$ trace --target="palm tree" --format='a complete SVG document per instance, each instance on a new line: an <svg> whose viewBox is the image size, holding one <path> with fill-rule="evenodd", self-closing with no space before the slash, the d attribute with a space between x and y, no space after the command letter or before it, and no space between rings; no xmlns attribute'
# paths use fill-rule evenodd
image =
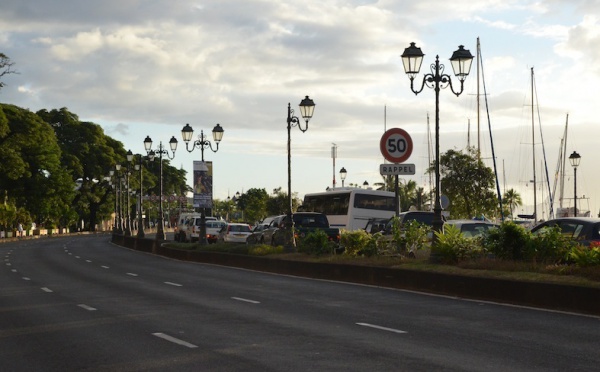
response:
<svg viewBox="0 0 600 372"><path fill-rule="evenodd" d="M517 207L522 205L522 199L520 195L513 189L512 188L504 192L504 194L503 199L506 205L510 206L509 207L511 218L513 215L513 209L516 209Z"/></svg>

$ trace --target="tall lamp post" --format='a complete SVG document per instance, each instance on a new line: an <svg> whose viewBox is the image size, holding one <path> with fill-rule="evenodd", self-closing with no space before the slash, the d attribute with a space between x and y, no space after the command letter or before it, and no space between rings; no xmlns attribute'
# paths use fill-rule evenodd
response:
<svg viewBox="0 0 600 372"><path fill-rule="evenodd" d="M284 247L286 251L291 252L296 250L296 244L294 234L294 225L292 213L292 199L291 176L291 126L297 126L301 132L306 132L308 129L308 122L313 116L315 105L314 101L307 96L300 102L299 106L302 117L306 123L305 129L298 117L294 115L294 110L290 109L292 104L288 103L287 117L287 132L288 136L287 140L288 170L288 207L286 223L286 237Z"/></svg>
<svg viewBox="0 0 600 372"><path fill-rule="evenodd" d="M152 150L152 140L148 135L144 141L144 146L150 161L153 161L157 153L159 156L159 177L160 181L159 192L159 211L158 209L159 218L155 240L166 240L164 229L163 199L163 169L162 160L164 154L170 159L174 158L178 142L174 135L169 142L170 148L172 153L172 157L169 153L170 152L163 147L162 140L159 144L159 146L156 150Z"/></svg>
<svg viewBox="0 0 600 372"><path fill-rule="evenodd" d="M569 156L569 160L574 169L574 217L577 217L577 168L579 165L581 160L581 156L575 151Z"/></svg>
<svg viewBox="0 0 600 372"><path fill-rule="evenodd" d="M346 178L347 174L346 168L342 167L339 173L340 174L340 178L342 182L342 187L344 187L344 182Z"/></svg>
<svg viewBox="0 0 600 372"><path fill-rule="evenodd" d="M134 164L134 169L139 172L139 192L137 217L138 221L137 225L137 238L144 238L145 234L143 224L143 174L142 170L143 160L143 156L139 153L139 163Z"/></svg>
<svg viewBox="0 0 600 372"><path fill-rule="evenodd" d="M109 174L111 181L111 186L114 188L115 192L115 196L114 211L115 215L113 227L113 233L118 233L118 197L117 180L116 182L117 177L115 175L115 170L110 169Z"/></svg>
<svg viewBox="0 0 600 372"><path fill-rule="evenodd" d="M455 91L452 84L451 76L444 72L444 65L439 63L439 56L436 55L435 62L430 65L431 72L424 75L421 87L416 91L414 87L414 80L420 70L424 54L422 52L420 48L416 47L414 42L411 42L409 47L405 49L402 55L402 60L405 72L409 77L411 84L411 91L417 95L422 92L425 86L434 89L435 93L435 200L434 209L433 230L437 232L441 231L443 226L442 211L440 196L439 144L439 96L440 90L449 86L452 92L458 97L463 91L464 87L464 82L470 71L473 58L469 50L464 49L463 44L454 52L450 59L451 64L455 75L460 82L460 91ZM437 240L436 235L434 234L432 245L436 246Z"/></svg>
<svg viewBox="0 0 600 372"><path fill-rule="evenodd" d="M204 164L204 149L209 149L215 153L218 151L220 142L221 142L224 132L223 128L218 124L212 129L213 140L216 146L213 148L212 144L204 134L202 129L196 141L192 141L194 130L189 124L186 124L181 131L182 137L186 145L186 150L191 153L195 148L199 148L201 151L201 160ZM208 244L206 237L206 213L205 206L203 206L200 221L200 234L199 241L200 245L204 245ZM193 146L189 147L190 141ZM211 209L212 207L212 200L211 202Z"/></svg>
<svg viewBox="0 0 600 372"><path fill-rule="evenodd" d="M118 209L117 214L118 218L117 223L117 233L119 234L123 234L122 208L122 187L121 189L122 183L121 178L119 175L121 168L121 164L115 164L116 175L115 180L117 184L117 189L118 197L117 195L118 205Z"/></svg>
<svg viewBox="0 0 600 372"><path fill-rule="evenodd" d="M126 207L125 216L126 216L124 233L127 237L132 235L131 221L130 206L130 195L129 178L131 174L131 168L130 166L133 159L133 154L131 150L128 150L126 154L127 163L126 164L125 179L126 195L127 193L126 202Z"/></svg>

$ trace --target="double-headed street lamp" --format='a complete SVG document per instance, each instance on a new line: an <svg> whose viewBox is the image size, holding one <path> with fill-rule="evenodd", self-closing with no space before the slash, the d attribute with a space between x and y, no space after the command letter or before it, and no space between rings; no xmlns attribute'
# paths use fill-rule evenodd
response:
<svg viewBox="0 0 600 372"><path fill-rule="evenodd" d="M210 148L214 153L218 152L219 144L222 139L224 132L223 128L218 124L213 128L212 133L214 142L216 146L213 150L212 144L207 138L204 134L202 129L197 140L193 141L190 150L189 144L192 139L194 131L192 127L187 123L183 128L181 132L183 140L186 144L186 150L191 153L195 148L199 148L201 151L201 161L204 162L204 149Z"/></svg>
<svg viewBox="0 0 600 372"><path fill-rule="evenodd" d="M581 156L575 151L569 156L569 160L571 164L574 169L574 217L577 217L577 168L579 165L581 160Z"/></svg>
<svg viewBox="0 0 600 372"><path fill-rule="evenodd" d="M114 212L115 216L113 228L113 233L119 233L119 215L118 192L118 186L117 182L118 178L118 173L116 176L115 174L115 170L109 170L110 183L112 187L113 187L115 191L115 195Z"/></svg>
<svg viewBox="0 0 600 372"><path fill-rule="evenodd" d="M181 131L182 138L186 144L186 150L191 153L195 148L199 148L201 151L201 160L204 164L204 149L209 149L216 153L219 148L219 143L221 142L224 132L223 128L218 124L212 129L213 140L216 146L213 149L211 141L207 139L202 130L197 140L193 141L190 149L189 144L192 140L194 130L189 124L186 124ZM208 244L206 237L206 211L203 206L200 221L199 243L202 245Z"/></svg>
<svg viewBox="0 0 600 372"><path fill-rule="evenodd" d="M405 49L402 55L402 60L405 72L410 79L412 92L416 94L421 93L426 85L435 90L435 200L434 209L433 230L437 232L441 231L443 226L442 211L440 196L439 144L439 91L449 86L452 92L458 97L463 91L464 87L464 82L470 71L473 58L469 50L464 49L462 45L454 52L450 59L451 64L455 75L460 82L460 91L455 91L452 85L451 76L444 73L444 65L439 63L439 56L436 56L435 62L430 65L431 73L428 73L423 76L422 86L416 91L414 87L414 80L420 70L424 54L420 48L416 47L414 42L411 42L409 47ZM437 238L434 233L432 245L437 244Z"/></svg>
<svg viewBox="0 0 600 372"><path fill-rule="evenodd" d="M314 101L307 96L300 102L299 106L302 118L305 120L306 124L305 128L302 128L302 124L298 117L294 116L294 110L290 109L292 104L288 103L287 117L287 132L288 136L287 143L288 167L288 207L286 225L286 229L285 250L289 252L295 251L296 246L293 228L294 228L292 204L291 172L291 126L298 126L301 132L306 132L308 129L308 122L313 116L315 105Z"/></svg>
<svg viewBox="0 0 600 372"><path fill-rule="evenodd" d="M160 163L159 168L160 187L159 188L159 218L156 235L156 240L166 240L166 236L164 230L164 219L162 203L163 203L163 173L162 160L164 154L170 159L174 158L178 142L174 135L169 142L170 148L172 153L171 157L169 153L163 146L162 141L159 143L159 147L155 150L152 150L152 140L148 135L144 141L144 146L150 161L153 161L157 153L158 154Z"/></svg>

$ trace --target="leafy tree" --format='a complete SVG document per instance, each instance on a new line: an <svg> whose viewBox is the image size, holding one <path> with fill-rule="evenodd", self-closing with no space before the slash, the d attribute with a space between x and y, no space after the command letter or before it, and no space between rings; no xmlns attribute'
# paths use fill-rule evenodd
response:
<svg viewBox="0 0 600 372"><path fill-rule="evenodd" d="M267 215L267 202L269 197L265 189L251 188L239 197L238 202L238 206L244 211L244 220L252 224L262 221Z"/></svg>
<svg viewBox="0 0 600 372"><path fill-rule="evenodd" d="M19 209L24 208L38 223L45 224L49 227L60 225L64 226L70 216L69 212L74 194L70 171L61 164L61 151L52 127L45 122L38 116L27 110L11 105L1 105L9 127L4 136L0 136L0 169L0 190L5 190L8 200Z"/></svg>
<svg viewBox="0 0 600 372"><path fill-rule="evenodd" d="M94 231L98 221L107 219L110 215L113 202L113 194L105 178L116 162L126 163L125 151L122 144L105 135L101 126L90 122L81 122L76 114L69 112L66 107L59 110L41 110L36 113L53 128L58 142L61 148L61 161L71 172L72 182L78 184L73 204L74 210L78 216L77 221L84 220L88 230Z"/></svg>
<svg viewBox="0 0 600 372"><path fill-rule="evenodd" d="M278 215L287 214L289 207L288 193L283 192L281 186L273 190L273 195L269 197L267 204L267 215ZM297 211L302 202L299 198L297 193L292 193L292 210L293 212Z"/></svg>
<svg viewBox="0 0 600 372"><path fill-rule="evenodd" d="M491 168L487 167L477 155L476 149L472 147L467 149L466 153L455 150L449 150L440 157L441 190L443 194L447 195L451 201L450 210L452 218L470 218L481 215L496 215L498 207L497 198L494 191L495 185L495 177Z"/></svg>
<svg viewBox="0 0 600 372"><path fill-rule="evenodd" d="M17 73L16 71L12 69L15 63L11 61L11 59L3 53L0 53L0 78L8 74ZM1 81L0 81L0 89L6 85Z"/></svg>

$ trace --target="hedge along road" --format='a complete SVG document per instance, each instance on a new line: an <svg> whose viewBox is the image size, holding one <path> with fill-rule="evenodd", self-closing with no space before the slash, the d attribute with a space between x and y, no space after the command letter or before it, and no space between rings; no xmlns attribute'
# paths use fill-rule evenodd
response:
<svg viewBox="0 0 600 372"><path fill-rule="evenodd" d="M90 236L30 240L0 245L5 267L0 270L2 285L0 348L0 367L4 370L41 370L50 371L82 369L129 370L200 370L301 371L309 370L380 371L484 370L492 371L521 370L594 370L600 362L598 326L599 318L429 295L413 292L271 274L212 265L172 260L112 245L108 236Z"/></svg>

